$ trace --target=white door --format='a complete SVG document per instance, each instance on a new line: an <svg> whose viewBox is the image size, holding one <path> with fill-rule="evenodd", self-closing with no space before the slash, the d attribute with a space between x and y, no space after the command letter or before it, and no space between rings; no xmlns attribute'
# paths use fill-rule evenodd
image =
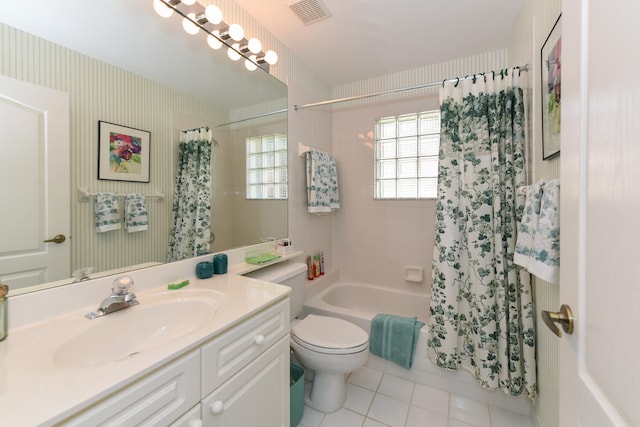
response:
<svg viewBox="0 0 640 427"><path fill-rule="evenodd" d="M2 206L0 213L0 281L9 285L10 291L41 283L70 277L70 265L69 126L69 103L67 94L0 75L0 202ZM57 236L65 236L54 239L59 242L44 242Z"/></svg>
<svg viewBox="0 0 640 427"><path fill-rule="evenodd" d="M575 317L575 331L559 340L560 366L559 426L640 426L640 316L640 227L640 27L637 22L640 11L640 3L629 0L606 2L599 0L563 0L562 84L561 213L561 253L560 302L571 306Z"/></svg>

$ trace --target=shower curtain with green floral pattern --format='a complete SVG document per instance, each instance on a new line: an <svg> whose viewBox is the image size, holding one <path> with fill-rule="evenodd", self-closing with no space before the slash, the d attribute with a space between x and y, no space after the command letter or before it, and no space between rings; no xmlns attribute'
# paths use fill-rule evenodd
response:
<svg viewBox="0 0 640 427"><path fill-rule="evenodd" d="M210 249L211 183L211 163L212 133L209 127L180 132L180 139L177 170L175 182L172 223L167 259L169 262L209 253Z"/></svg>
<svg viewBox="0 0 640 427"><path fill-rule="evenodd" d="M519 85L519 72L515 70L495 77L488 75L445 83L440 91L441 113L441 132L435 242L432 269L432 297L429 323L428 356L437 365L450 371L462 367L472 372L482 386L489 389L501 389L509 395L536 397L536 378L534 312L529 276L513 263L517 225L522 217L524 198L518 191L525 183L525 127L523 90Z"/></svg>

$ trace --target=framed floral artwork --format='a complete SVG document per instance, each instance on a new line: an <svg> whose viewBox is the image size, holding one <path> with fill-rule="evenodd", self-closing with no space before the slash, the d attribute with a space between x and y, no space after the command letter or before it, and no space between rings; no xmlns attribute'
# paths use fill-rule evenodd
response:
<svg viewBox="0 0 640 427"><path fill-rule="evenodd" d="M560 130L561 118L561 28L560 16L555 23L550 33L544 43L541 50L541 90L542 98L541 102L542 110L542 149L543 161L560 154L561 136Z"/></svg>
<svg viewBox="0 0 640 427"><path fill-rule="evenodd" d="M99 121L99 147L98 170L98 179L149 183L150 161L150 132L103 121Z"/></svg>

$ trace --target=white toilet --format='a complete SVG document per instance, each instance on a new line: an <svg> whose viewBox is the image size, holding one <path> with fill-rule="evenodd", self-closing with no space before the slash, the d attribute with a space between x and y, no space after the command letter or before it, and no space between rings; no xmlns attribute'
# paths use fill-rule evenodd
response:
<svg viewBox="0 0 640 427"><path fill-rule="evenodd" d="M307 266L301 263L284 263L247 274L247 276L291 287L291 346L299 362L305 367L313 370L315 374L309 398L305 402L308 406L323 412L334 412L342 406L346 397L345 375L365 365L368 357L369 336L367 332L346 320L325 316L309 315L301 320L293 320L301 313L303 308Z"/></svg>

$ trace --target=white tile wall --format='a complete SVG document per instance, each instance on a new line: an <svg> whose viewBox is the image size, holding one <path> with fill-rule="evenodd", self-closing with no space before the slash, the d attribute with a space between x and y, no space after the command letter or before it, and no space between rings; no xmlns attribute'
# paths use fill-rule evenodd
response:
<svg viewBox="0 0 640 427"><path fill-rule="evenodd" d="M334 154L337 158L343 205L335 216L334 249L336 267L340 269L341 278L352 279L381 286L396 287L427 292L431 269L435 211L435 200L373 201L373 130L376 117L434 109L438 109L438 99L436 93L426 96L388 103L375 104L356 108L335 110L333 117ZM406 265L422 265L424 279L422 283L412 283L403 281Z"/></svg>

